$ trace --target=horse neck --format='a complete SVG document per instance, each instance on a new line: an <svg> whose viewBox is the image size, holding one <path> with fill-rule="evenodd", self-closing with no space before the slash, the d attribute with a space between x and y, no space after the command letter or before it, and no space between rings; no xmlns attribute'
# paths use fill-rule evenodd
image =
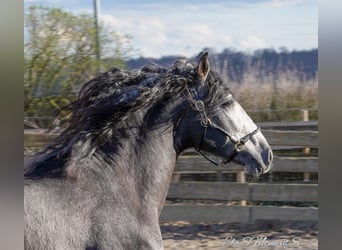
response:
<svg viewBox="0 0 342 250"><path fill-rule="evenodd" d="M167 128L163 127L149 132L141 138L137 137L132 134L129 138L116 139L116 143L120 145L116 152L111 155L112 161L111 170L114 175L112 176L115 180L112 184L126 188L129 195L132 195L134 200L139 200L139 206L143 206L150 207L154 205L159 214L165 200L176 161L177 154L174 148L172 127Z"/></svg>

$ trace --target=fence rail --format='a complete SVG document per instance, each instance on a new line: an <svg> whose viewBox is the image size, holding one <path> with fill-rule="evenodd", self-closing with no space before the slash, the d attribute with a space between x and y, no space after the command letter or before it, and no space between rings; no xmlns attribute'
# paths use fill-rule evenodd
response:
<svg viewBox="0 0 342 250"><path fill-rule="evenodd" d="M282 184L248 183L213 182L182 181L184 182L173 182L170 186L168 194L168 198L196 199L213 200L237 201L241 200L256 201L274 201L305 202L318 202L318 188L316 184Z"/></svg>
<svg viewBox="0 0 342 250"><path fill-rule="evenodd" d="M232 222L249 223L259 220L287 220L310 221L318 221L318 208L286 207L258 206L239 206L219 205L215 206L211 205L202 205L194 204L196 205L184 204L177 204L173 205L165 205L160 217L160 221L167 221L182 220L192 222L209 222L232 223Z"/></svg>
<svg viewBox="0 0 342 250"><path fill-rule="evenodd" d="M188 174L192 172L194 173L201 172L206 173L219 172L235 172L244 170L242 166L231 162L228 166L217 167L212 165L209 165L207 160L200 156L194 155L183 155L178 158L174 173L180 173ZM271 172L309 172L313 173L318 172L318 157L279 157L275 156Z"/></svg>
<svg viewBox="0 0 342 250"><path fill-rule="evenodd" d="M267 139L271 146L276 145L296 146L300 146L317 147L318 143L318 132L316 131L290 131L270 130L263 130L262 132L263 134Z"/></svg>

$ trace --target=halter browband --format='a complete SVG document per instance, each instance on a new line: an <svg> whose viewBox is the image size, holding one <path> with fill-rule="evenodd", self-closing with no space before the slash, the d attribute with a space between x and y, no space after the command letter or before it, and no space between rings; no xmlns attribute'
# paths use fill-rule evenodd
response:
<svg viewBox="0 0 342 250"><path fill-rule="evenodd" d="M189 100L192 105L194 109L200 113L201 120L202 134L201 139L199 145L195 149L197 152L214 165L219 166L223 163L224 164L231 162L242 149L247 142L253 136L261 130L258 126L255 130L244 136L239 139L236 139L223 129L213 123L208 117L206 113L204 101L200 100L194 100L193 96L187 86L185 88L187 91L189 96ZM231 156L227 159L223 161L221 160L218 162L210 158L200 151L203 145L204 139L206 135L208 127L210 129L217 130L224 134L232 142L234 146L234 150Z"/></svg>

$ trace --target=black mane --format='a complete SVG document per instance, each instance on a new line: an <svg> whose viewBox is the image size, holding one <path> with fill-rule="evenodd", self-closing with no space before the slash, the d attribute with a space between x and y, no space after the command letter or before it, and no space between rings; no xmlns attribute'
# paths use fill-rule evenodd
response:
<svg viewBox="0 0 342 250"><path fill-rule="evenodd" d="M114 134L119 131L126 130L135 126L144 126L141 113L149 111L164 102L174 102L178 98L185 98L182 90L186 87L190 88L196 81L195 65L185 60L179 60L168 68L152 66L145 66L141 70L131 71L122 70L115 68L102 74L83 85L76 100L60 110L58 118L60 119L62 129L59 135L48 146L37 152L25 163L25 178L53 177L64 177L63 165L77 152L79 157L88 155L96 149L99 145L103 145L113 138ZM214 103L219 103L224 92L222 88L223 84L216 73L210 72L206 82L208 87L206 102L208 108ZM174 110L164 121L168 121L178 110Z"/></svg>

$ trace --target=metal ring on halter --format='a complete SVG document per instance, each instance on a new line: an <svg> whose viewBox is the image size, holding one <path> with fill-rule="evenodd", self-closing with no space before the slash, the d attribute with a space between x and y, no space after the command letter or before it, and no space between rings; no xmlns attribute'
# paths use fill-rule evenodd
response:
<svg viewBox="0 0 342 250"><path fill-rule="evenodd" d="M205 110L205 105L203 101L201 100L196 100L198 101L194 101L195 106L196 110L200 112L204 112Z"/></svg>
<svg viewBox="0 0 342 250"><path fill-rule="evenodd" d="M236 151L241 151L244 145L244 143L242 141L238 140L235 144L234 146Z"/></svg>

